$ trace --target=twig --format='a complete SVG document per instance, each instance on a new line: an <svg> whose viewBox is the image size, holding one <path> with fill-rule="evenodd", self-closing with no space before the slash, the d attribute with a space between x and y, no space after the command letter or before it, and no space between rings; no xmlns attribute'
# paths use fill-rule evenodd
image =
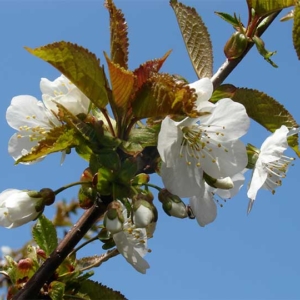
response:
<svg viewBox="0 0 300 300"><path fill-rule="evenodd" d="M107 209L107 204L111 201L110 197L103 197L100 199L104 202L98 202L91 208L84 213L76 224L71 229L60 243L55 251L52 252L50 256L26 284L23 289L18 292L13 298L13 300L20 300L37 299L39 294L40 290L44 284L53 275L55 271L76 245L83 237L87 233L90 228L97 220Z"/></svg>
<svg viewBox="0 0 300 300"><path fill-rule="evenodd" d="M253 47L254 43L249 43L248 47L246 49L241 57L231 60L229 62L228 58L213 76L211 79L212 82L214 87L214 90L218 88L224 81L240 62L246 55L250 50ZM282 10L279 11L274 13L269 16L268 19L262 27L257 30L257 36L261 36L274 20L278 15L281 11Z"/></svg>

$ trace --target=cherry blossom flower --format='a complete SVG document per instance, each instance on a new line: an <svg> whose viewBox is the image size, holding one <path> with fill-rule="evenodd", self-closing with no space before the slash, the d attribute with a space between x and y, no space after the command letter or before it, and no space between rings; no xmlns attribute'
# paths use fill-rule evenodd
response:
<svg viewBox="0 0 300 300"><path fill-rule="evenodd" d="M88 113L89 99L73 84L65 77L63 75L52 82L44 78L41 79L41 86L43 102L38 100L34 96L23 95L12 98L11 104L8 108L6 114L6 118L9 125L17 131L10 139L8 145L8 153L16 160L32 151L32 148L36 146L40 140L42 140L51 129L61 125L61 124L54 114L58 111L55 102L60 103L72 113L76 115L80 113Z"/></svg>
<svg viewBox="0 0 300 300"><path fill-rule="evenodd" d="M149 264L143 257L148 253L147 242L149 236L147 234L147 228L137 228L132 222L132 218L127 216L127 211L124 205L119 201L118 201L121 206L117 208L122 210L124 222L122 222L122 230L118 232L114 231L112 236L118 250L130 264L139 272L145 274L147 269L150 268ZM115 228L115 226L112 227Z"/></svg>
<svg viewBox="0 0 300 300"><path fill-rule="evenodd" d="M36 197L36 192L30 191L25 191L14 189L8 189L0 193L0 226L8 228L13 228L21 226L35 219L40 215L44 208L44 199L41 197Z"/></svg>
<svg viewBox="0 0 300 300"><path fill-rule="evenodd" d="M277 187L282 185L281 179L285 177L289 167L294 160L294 158L288 157L283 155L283 152L288 148L287 138L299 132L299 129L294 128L290 130L284 125L283 125L278 129L270 136L264 141L259 151L257 151L257 158L253 172L247 195L250 198L248 206L247 213L250 213L253 205L256 198L257 193L260 188L266 189L270 191L274 194Z"/></svg>
<svg viewBox="0 0 300 300"><path fill-rule="evenodd" d="M203 106L200 111L209 111L211 114L206 114L196 119L187 118L180 122L175 122L168 116L162 121L161 128L158 138L158 150L163 162L161 168L161 175L166 188L171 192L181 197L190 197L195 195L201 185L203 175L203 171L213 178L223 178L234 175L244 169L248 161L245 147L243 143L238 139L246 133L250 123L244 106L227 98L220 100L215 106Z"/></svg>

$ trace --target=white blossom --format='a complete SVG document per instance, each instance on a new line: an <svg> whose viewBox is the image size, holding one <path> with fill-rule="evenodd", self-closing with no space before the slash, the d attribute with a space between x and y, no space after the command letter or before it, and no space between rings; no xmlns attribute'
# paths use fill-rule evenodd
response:
<svg viewBox="0 0 300 300"><path fill-rule="evenodd" d="M124 205L123 207L123 214L125 221L123 224L123 231L113 234L113 238L115 242L116 246L118 250L124 257L127 261L129 263L139 272L145 274L147 269L150 268L149 264L143 257L148 253L147 242L148 238L147 233L147 228L136 228L132 222L131 217L127 218L127 211Z"/></svg>
<svg viewBox="0 0 300 300"><path fill-rule="evenodd" d="M158 150L162 160L161 174L165 187L171 192L181 197L188 197L196 195L201 184L203 175L203 171L213 178L224 178L235 174L243 170L247 164L247 160L246 148L239 138L247 132L249 125L249 118L243 105L232 101L231 99L223 99L213 106L207 106L203 105L200 112L210 112L196 119L187 118L180 122L175 122L168 116L162 121L161 128L158 138Z"/></svg>
<svg viewBox="0 0 300 300"><path fill-rule="evenodd" d="M36 219L39 215L43 209L43 198L38 198L30 196L30 192L14 189L8 189L0 193L0 226L8 228L13 228L18 227Z"/></svg>
<svg viewBox="0 0 300 300"><path fill-rule="evenodd" d="M257 160L253 171L251 180L247 194L249 198L248 213L251 211L253 204L256 198L257 193L260 188L266 189L270 191L274 194L277 187L282 185L281 179L285 177L287 172L290 165L294 159L283 155L283 152L288 148L287 138L291 135L298 133L299 129L292 128L294 129L289 130L286 126L283 125L278 129L270 136L264 141L262 145L260 150L257 154Z"/></svg>
<svg viewBox="0 0 300 300"><path fill-rule="evenodd" d="M8 145L8 153L16 160L25 155L31 152L33 148L43 139L50 130L57 126L61 126L61 122L56 118L55 114L57 111L55 101L61 104L75 115L81 113L87 113L90 102L87 97L83 95L81 91L66 78L62 75L53 82L51 82L43 77L41 80L41 86L43 102L32 96L26 95L17 96L12 99L11 103L6 112L6 118L9 125L17 131L10 139Z"/></svg>

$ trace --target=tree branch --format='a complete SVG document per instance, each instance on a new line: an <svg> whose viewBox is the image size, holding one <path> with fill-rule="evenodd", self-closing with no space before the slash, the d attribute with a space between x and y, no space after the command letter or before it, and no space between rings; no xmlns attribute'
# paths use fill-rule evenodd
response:
<svg viewBox="0 0 300 300"><path fill-rule="evenodd" d="M250 50L253 47L254 43L250 43L244 52L241 57L231 60L229 62L228 58L224 63L213 76L211 79L212 82L214 87L214 90L218 88L224 81L240 62L246 55ZM257 36L261 36L271 24L281 11L282 10L279 11L274 13L269 16L268 19L262 27L257 30Z"/></svg>
<svg viewBox="0 0 300 300"><path fill-rule="evenodd" d="M50 256L20 291L13 297L13 300L19 300L38 299L38 295L42 287L47 280L53 275L55 271L76 245L83 237L97 220L100 216L104 214L107 208L107 204L112 201L111 196L102 196L100 201L97 201L95 205L85 212L78 221L67 234L57 247L57 249L52 252Z"/></svg>

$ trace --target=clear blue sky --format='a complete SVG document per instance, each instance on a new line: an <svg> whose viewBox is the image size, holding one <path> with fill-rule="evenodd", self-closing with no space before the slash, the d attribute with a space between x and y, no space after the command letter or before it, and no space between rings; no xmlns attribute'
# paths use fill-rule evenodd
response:
<svg viewBox="0 0 300 300"><path fill-rule="evenodd" d="M300 204L298 191L300 166L297 160L274 196L265 191L260 191L250 216L245 215L248 203L245 186L237 196L218 209L217 221L201 229L195 221L171 219L159 209L160 214L155 237L148 243L153 252L145 257L151 266L146 275L139 274L119 255L95 270L94 279L122 292L130 299L300 299L299 281L300 277L300 220L299 216ZM52 80L60 75L54 68L26 52L22 46L36 47L62 40L73 42L90 49L104 62L103 51L109 52L109 35L108 14L101 0L58 0L54 1L2 0L0 4L0 31L1 35L0 64L1 97L0 106L1 117L0 162L2 174L0 184L1 191L7 188L36 189L47 187L55 189L64 184L77 180L87 164L74 153L67 157L64 165L60 166L60 155L51 155L41 162L31 166L14 166L14 162L7 153L7 142L14 131L6 124L5 113L13 96L25 94L32 95L40 99L39 81L42 76ZM163 71L182 75L191 82L197 79L190 62L174 14L167 0L142 1L116 0L116 4L125 14L129 28L130 50L129 63L131 70L146 60L162 56L169 49L174 50L164 65ZM275 70L253 49L226 81L240 87L254 88L263 91L281 102L300 122L299 87L300 64L292 47L292 22L281 23L277 19L263 36L268 50L277 50L274 60L280 67ZM246 1L199 0L184 2L197 9L210 31L214 49L214 71L224 62L223 46L233 31L232 27L214 15L214 10L240 14L245 24L247 15ZM0 244L19 248L29 237L30 225L10 230L0 228ZM250 130L243 141L259 146L270 133L252 122ZM94 243L85 251L79 252L79 255L102 254L101 243ZM77 188L73 188L62 194L67 200L77 196ZM51 208L46 210L46 215L52 219L53 212ZM153 175L153 181L160 185L159 179ZM289 156L295 156L292 151L288 151Z"/></svg>

